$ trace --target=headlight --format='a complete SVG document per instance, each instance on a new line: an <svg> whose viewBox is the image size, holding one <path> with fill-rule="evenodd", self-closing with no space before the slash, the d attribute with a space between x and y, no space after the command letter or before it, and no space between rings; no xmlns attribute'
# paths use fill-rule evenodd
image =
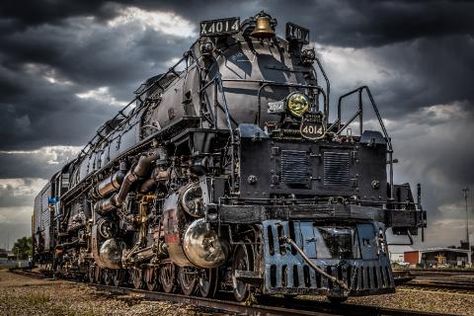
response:
<svg viewBox="0 0 474 316"><path fill-rule="evenodd" d="M309 107L309 100L307 96L301 93L295 92L291 94L290 94L287 99L287 107L290 113L296 117L301 117L304 113L308 111Z"/></svg>

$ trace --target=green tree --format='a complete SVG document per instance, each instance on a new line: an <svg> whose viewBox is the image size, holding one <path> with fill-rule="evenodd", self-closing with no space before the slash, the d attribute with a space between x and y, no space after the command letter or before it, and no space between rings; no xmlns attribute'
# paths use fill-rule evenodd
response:
<svg viewBox="0 0 474 316"><path fill-rule="evenodd" d="M12 249L12 250L16 257L23 260L28 259L28 257L32 255L32 238L30 237L22 237L16 241Z"/></svg>

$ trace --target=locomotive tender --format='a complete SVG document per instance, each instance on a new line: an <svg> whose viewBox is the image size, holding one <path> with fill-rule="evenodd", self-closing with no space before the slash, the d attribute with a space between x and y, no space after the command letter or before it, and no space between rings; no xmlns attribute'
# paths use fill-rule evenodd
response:
<svg viewBox="0 0 474 316"><path fill-rule="evenodd" d="M419 199L415 203L409 184L393 185L393 163L391 142L369 89L361 87L340 97L337 106L337 119L329 122L329 82L313 48L305 48L309 41L309 30L287 22L285 39L275 36L276 19L262 11L242 22L237 18L203 21L199 38L175 65L163 74L150 78L135 91L136 97L112 119L106 122L78 155L55 174L36 198L32 223L35 264L46 266L56 274L109 284L131 284L135 287L211 297L219 290L231 290L238 301L245 301L251 293L293 295L307 293L324 293L333 301L340 301L352 295L367 295L394 292L394 285L385 236L386 229L391 227L395 234L412 236L427 224ZM365 130L363 116L366 99L373 110L381 131ZM348 99L356 102L357 110L344 124L342 110Z"/></svg>

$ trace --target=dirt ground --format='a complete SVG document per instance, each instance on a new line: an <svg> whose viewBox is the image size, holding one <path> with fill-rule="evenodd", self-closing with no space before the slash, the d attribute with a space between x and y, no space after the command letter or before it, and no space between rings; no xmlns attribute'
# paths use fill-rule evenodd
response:
<svg viewBox="0 0 474 316"><path fill-rule="evenodd" d="M54 281L46 279L42 280L13 274L5 270L0 270L0 315L85 315L89 316L96 315L158 315L162 316L173 315L185 316L190 315L210 315L208 311L191 306L166 302L148 301L144 300L140 297L127 295L121 296L114 296L99 292L84 284L58 280ZM394 294L355 298L351 298L346 302L355 304L374 305L384 307L463 315L474 315L474 294L453 293L401 288ZM317 300L326 300L320 296L312 296L310 297L300 297Z"/></svg>
<svg viewBox="0 0 474 316"><path fill-rule="evenodd" d="M464 315L474 315L474 294L442 292L431 290L422 290L406 288L401 287L397 289L396 293L381 295L349 298L346 302L354 304L369 305L397 309L405 309L410 310L451 314ZM315 296L309 297L305 296L304 298L319 300L323 300L326 298L319 296Z"/></svg>
<svg viewBox="0 0 474 316"><path fill-rule="evenodd" d="M40 280L14 274L4 270L0 272L0 315L68 315L86 316L101 315L158 315L162 316L173 315L207 315L195 307L165 302L147 301L143 300L139 297L127 296L121 297L104 295L103 293L98 293L93 289L84 284L80 284L64 281Z"/></svg>

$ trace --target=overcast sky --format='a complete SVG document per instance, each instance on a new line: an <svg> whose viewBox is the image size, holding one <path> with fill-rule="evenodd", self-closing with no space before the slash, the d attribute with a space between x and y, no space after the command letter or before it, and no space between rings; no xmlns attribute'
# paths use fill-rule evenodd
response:
<svg viewBox="0 0 474 316"><path fill-rule="evenodd" d="M398 163L395 170L397 181L423 184L423 203L428 212L429 224L425 246L458 244L465 235L465 213L461 189L468 184L474 189L474 128L473 124L474 112L474 3L467 1L255 1L80 1L16 1L0 2L0 247L29 233L33 198L48 178L91 137L95 129L131 99L132 93L143 80L166 69L176 61L197 37L200 20L238 16L243 20L263 9L278 19L278 31L282 36L287 20L311 29L311 39L331 81L332 95L336 96L361 85L370 86L392 137Z"/></svg>

